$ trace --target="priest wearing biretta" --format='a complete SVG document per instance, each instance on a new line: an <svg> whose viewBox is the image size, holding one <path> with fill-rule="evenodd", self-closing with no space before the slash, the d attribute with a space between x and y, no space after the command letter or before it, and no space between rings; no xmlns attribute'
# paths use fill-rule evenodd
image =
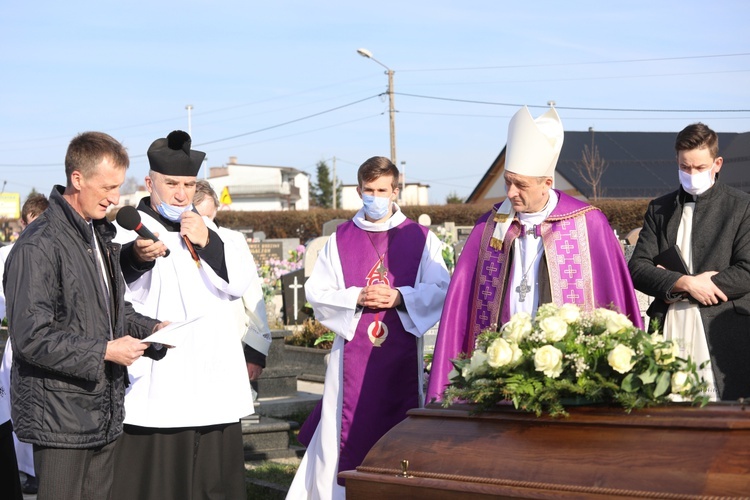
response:
<svg viewBox="0 0 750 500"><path fill-rule="evenodd" d="M504 177L507 198L479 218L460 255L449 289L440 323L426 400L440 399L452 367L450 360L473 351L476 337L483 331L501 328L515 313L526 312L533 317L541 304L550 303L560 306L567 303L575 304L583 311L612 306L638 326L642 324L639 308L620 244L603 213L597 208L553 188L556 165L563 145L564 131L560 118L554 107L535 119L524 105L509 122L505 152Z"/></svg>
<svg viewBox="0 0 750 500"><path fill-rule="evenodd" d="M158 241L122 227L118 229L117 241L123 245L120 262L135 311L167 319L179 327L174 338L174 347L159 364L148 361L134 363L129 369L130 383L125 399L125 430L117 445L112 500L215 498L245 498L245 474L241 419L254 411L252 396L242 345L238 334L235 307L253 279L247 272L247 249L223 240L215 224L198 213L193 205L198 173L206 154L193 149L190 134L178 130L153 141L147 152L150 168L145 183L150 195L139 202L136 216Z"/></svg>

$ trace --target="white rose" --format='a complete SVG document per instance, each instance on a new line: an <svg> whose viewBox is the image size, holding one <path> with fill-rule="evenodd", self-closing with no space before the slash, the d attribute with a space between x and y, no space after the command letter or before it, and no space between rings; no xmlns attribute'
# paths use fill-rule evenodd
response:
<svg viewBox="0 0 750 500"><path fill-rule="evenodd" d="M491 343L487 349L487 361L488 365L494 368L497 368L508 365L516 361L520 358L521 351L515 343L510 343L502 338L498 338Z"/></svg>
<svg viewBox="0 0 750 500"><path fill-rule="evenodd" d="M669 347L663 348L655 348L656 361L660 365L666 365L675 361L675 359L679 354L679 349L674 342L670 342ZM663 336L658 334L652 334L651 339L652 343L657 344L666 342Z"/></svg>
<svg viewBox="0 0 750 500"><path fill-rule="evenodd" d="M544 334L546 339L551 342L561 341L567 332L568 323L559 317L555 316L543 318L539 323L539 327Z"/></svg>
<svg viewBox="0 0 750 500"><path fill-rule="evenodd" d="M562 364L563 354L559 349L551 345L545 345L537 350L534 356L535 369L542 372L547 376L551 378L558 378L562 372L563 368Z"/></svg>
<svg viewBox="0 0 750 500"><path fill-rule="evenodd" d="M553 303L547 303L539 306L536 312L537 321L549 316L554 316L558 314L558 307Z"/></svg>
<svg viewBox="0 0 750 500"><path fill-rule="evenodd" d="M532 320L530 314L524 312L520 312L513 315L509 321L502 328L502 334L505 339L515 343L519 343L529 335L532 331Z"/></svg>
<svg viewBox="0 0 750 500"><path fill-rule="evenodd" d="M487 368L486 362L487 360L487 356L485 352L478 349L474 351L470 360L470 373L477 375L485 372Z"/></svg>
<svg viewBox="0 0 750 500"><path fill-rule="evenodd" d="M625 315L618 313L614 311L610 311L606 318L606 327L608 332L613 334L629 328L633 327L632 323Z"/></svg>
<svg viewBox="0 0 750 500"><path fill-rule="evenodd" d="M574 304L566 303L561 306L558 311L558 316L568 324L572 324L578 321L581 316L581 312L579 308Z"/></svg>
<svg viewBox="0 0 750 500"><path fill-rule="evenodd" d="M626 373L632 369L635 364L634 358L636 353L630 348L622 344L618 344L613 350L609 352L607 359L610 366L616 371L622 374Z"/></svg>
<svg viewBox="0 0 750 500"><path fill-rule="evenodd" d="M673 373L671 379L672 394L678 394L688 390L692 387L689 380L689 376L686 372L678 371Z"/></svg>

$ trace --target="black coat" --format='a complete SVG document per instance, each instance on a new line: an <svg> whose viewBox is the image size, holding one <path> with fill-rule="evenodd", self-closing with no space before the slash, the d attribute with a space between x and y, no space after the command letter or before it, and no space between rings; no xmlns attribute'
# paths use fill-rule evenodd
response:
<svg viewBox="0 0 750 500"><path fill-rule="evenodd" d="M109 276L112 314L110 323L107 301L97 271L98 263L91 244L92 236L90 227L62 196L63 188L57 185L50 194L50 207L22 233L7 259L4 279L10 335L14 354L12 373L12 416L16 433L22 441L52 447L89 448L110 443L121 434L124 415L124 395L127 378L126 367L103 361L111 330L114 339L129 334L140 339L147 336L158 322L136 313L123 297L125 286L119 267L120 245L111 242L115 232L114 226L105 219L94 221L94 227L102 244L102 253Z"/></svg>
<svg viewBox="0 0 750 500"><path fill-rule="evenodd" d="M729 301L710 306L699 306L706 334L714 375L721 399L730 400L750 396L750 195L718 182L713 187L697 199L694 210L691 249L694 275L709 271L719 271L711 279L728 297ZM669 305L664 301L674 297L669 292L682 274L654 267L653 258L675 244L682 213L684 190L679 190L654 200L649 205L636 247L628 264L635 288L656 298L648 312L650 317L663 318Z"/></svg>

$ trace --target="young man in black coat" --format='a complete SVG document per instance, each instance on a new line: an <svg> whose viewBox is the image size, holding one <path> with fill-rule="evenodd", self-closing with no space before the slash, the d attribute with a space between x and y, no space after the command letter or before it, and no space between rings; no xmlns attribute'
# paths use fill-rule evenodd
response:
<svg viewBox="0 0 750 500"><path fill-rule="evenodd" d="M656 298L647 312L650 317L659 321L666 337L675 341L681 356L691 355L698 363L711 361L702 374L709 384L708 394L712 399L731 400L750 396L750 251L750 195L721 183L717 177L723 165L723 158L719 156L717 134L703 123L688 125L678 134L675 145L679 170L680 189L651 202L629 267L635 288ZM676 246L685 263L688 273L656 265L658 255Z"/></svg>

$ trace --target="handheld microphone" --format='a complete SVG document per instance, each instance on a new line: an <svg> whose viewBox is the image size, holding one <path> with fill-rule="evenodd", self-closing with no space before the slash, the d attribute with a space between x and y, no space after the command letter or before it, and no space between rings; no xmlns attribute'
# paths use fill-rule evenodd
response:
<svg viewBox="0 0 750 500"><path fill-rule="evenodd" d="M120 208L116 216L116 220L119 225L125 229L132 230L136 232L140 236L144 238L153 240L155 242L160 240L146 227L142 224L140 215L134 207L130 206L125 206ZM167 248L165 255L165 257L170 254L170 250Z"/></svg>

